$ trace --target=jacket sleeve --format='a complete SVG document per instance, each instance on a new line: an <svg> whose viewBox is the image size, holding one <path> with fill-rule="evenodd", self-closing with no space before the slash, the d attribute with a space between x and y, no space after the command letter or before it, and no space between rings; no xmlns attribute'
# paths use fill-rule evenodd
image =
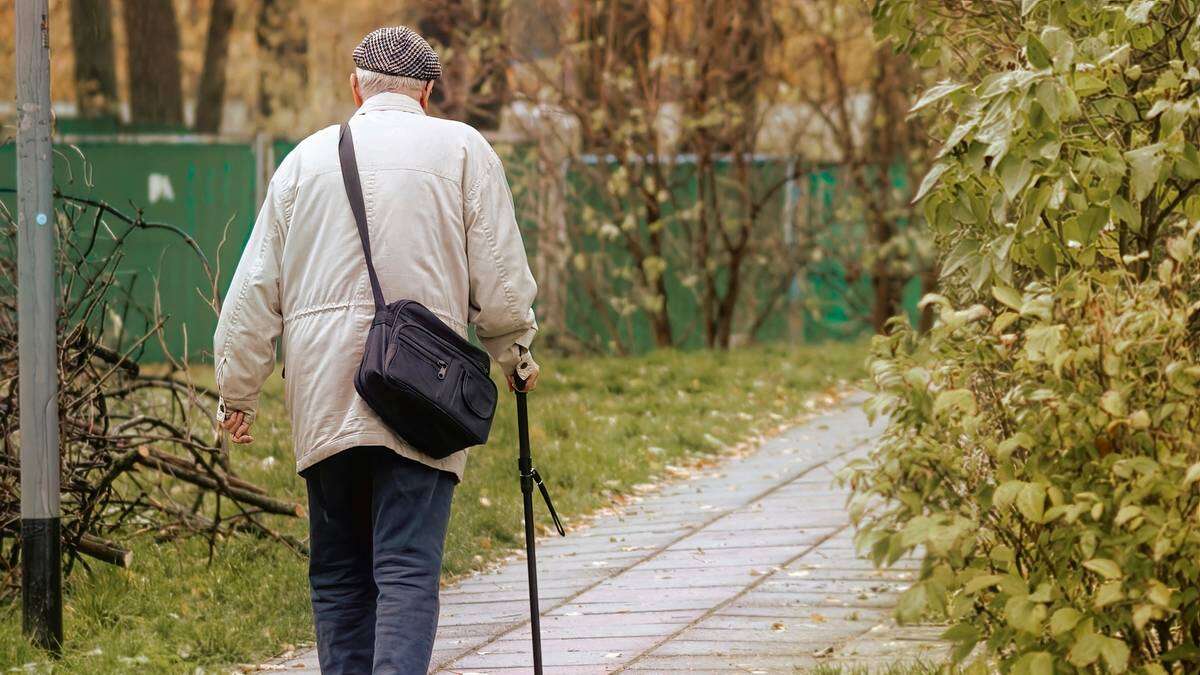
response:
<svg viewBox="0 0 1200 675"><path fill-rule="evenodd" d="M263 206L253 227L249 241L240 259L222 306L213 342L216 386L219 396L217 419L222 421L228 412L243 411L252 420L256 412L261 388L274 368L276 359L275 342L281 333L283 324L280 303L280 274L286 213L280 187L280 176L279 171L269 186Z"/></svg>
<svg viewBox="0 0 1200 675"><path fill-rule="evenodd" d="M518 346L528 349L537 330L537 326L532 307L537 292L515 216L512 196L499 158L488 147L485 153L487 160L470 183L464 202L470 289L469 321L476 326L476 333L485 348L506 375L514 370L519 359Z"/></svg>

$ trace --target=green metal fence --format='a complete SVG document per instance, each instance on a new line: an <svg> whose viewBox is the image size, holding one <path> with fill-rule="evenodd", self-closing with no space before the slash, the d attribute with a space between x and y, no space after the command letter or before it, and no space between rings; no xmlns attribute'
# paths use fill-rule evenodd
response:
<svg viewBox="0 0 1200 675"><path fill-rule="evenodd" d="M145 220L171 223L196 239L214 271L219 271L221 288L226 287L249 234L256 209L256 158L252 144L208 141L184 137L157 140L132 138L76 139L55 145L54 173L56 186L63 194L105 201L132 217L141 208ZM118 274L124 287L131 288L139 305L151 308L157 291L163 313L170 317L166 327L166 341L177 354L185 348L195 357L210 349L216 318L201 294L209 292L203 265L195 253L176 235L150 229L134 234L124 248ZM0 146L0 187L16 186L14 147ZM128 335L136 335L146 327L146 318L132 313L124 318ZM102 229L92 256L112 255L112 238ZM156 359L162 354L157 343L148 343L143 358ZM16 200L10 194L3 199L11 210Z"/></svg>
<svg viewBox="0 0 1200 675"><path fill-rule="evenodd" d="M63 193L103 200L130 214L141 208L146 219L174 224L196 239L219 275L220 290L226 289L253 224L255 211L270 172L296 144L287 141L227 142L192 136L94 136L62 139L55 147L55 181ZM216 317L202 296L209 290L202 266L195 254L174 235L151 231L138 233L127 245L120 269L125 284L132 286L139 301L150 307L157 291L163 311L170 316L166 338L170 349L200 357L209 350ZM792 284L786 305L763 326L756 338L813 341L846 338L867 330L856 313L845 306L846 298L869 291L869 280L846 281L846 271L838 261L829 259ZM806 210L798 215L828 223L828 237L859 237L861 226L837 221L834 205L839 183L834 169L817 167L779 193L780 218L788 218L797 209ZM687 292L674 292L669 308L673 324L680 326L683 346L696 346L703 342L698 330L682 331L682 327L694 326L699 308ZM597 330L595 309L585 301L575 281L568 293L567 319L572 331L585 336ZM0 187L15 186L15 157L12 145L0 146ZM628 324L630 342L638 349L652 346L648 321L636 316ZM792 168L781 162L765 159L756 168L766 176L783 176ZM531 256L537 256L535 223L522 220ZM920 290L914 280L905 290L905 306L912 313ZM143 358L154 359L161 355L157 345L148 345ZM134 334L145 324L135 317L128 329ZM667 277L671 290L682 291L678 278ZM573 247L595 246L595 242L575 241ZM11 210L15 200L0 195ZM108 255L101 245L95 255Z"/></svg>

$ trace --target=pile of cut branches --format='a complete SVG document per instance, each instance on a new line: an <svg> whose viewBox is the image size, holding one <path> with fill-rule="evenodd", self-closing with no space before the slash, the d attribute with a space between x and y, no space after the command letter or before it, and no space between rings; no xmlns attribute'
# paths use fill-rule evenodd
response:
<svg viewBox="0 0 1200 675"><path fill-rule="evenodd" d="M126 248L141 233L155 229L177 236L199 260L211 282L209 303L217 309L216 275L194 239L171 225L146 221L139 210L129 215L102 201L57 194L56 201L58 284L58 346L62 521L65 573L92 560L128 567L132 557L126 541L141 535L163 540L193 536L208 538L210 555L220 539L238 533L274 539L303 555L307 547L269 527L267 515L302 516L301 506L272 497L265 490L238 477L230 468L228 453L214 424L215 394L190 380L186 355L173 355L163 335L167 321L154 292L152 300L135 298L134 281L119 272ZM19 589L20 450L16 281L16 225L13 213L0 201L0 597ZM152 344L162 355L149 366L139 361Z"/></svg>

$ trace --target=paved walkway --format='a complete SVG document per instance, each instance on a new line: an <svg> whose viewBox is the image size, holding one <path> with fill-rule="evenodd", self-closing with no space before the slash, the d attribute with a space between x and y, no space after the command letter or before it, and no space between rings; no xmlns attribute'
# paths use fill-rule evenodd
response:
<svg viewBox="0 0 1200 675"><path fill-rule="evenodd" d="M790 672L824 664L866 664L939 657L935 629L896 628L886 617L911 575L911 566L880 573L854 555L843 490L832 485L834 475L850 459L865 453L879 428L871 428L859 407L862 398L850 397L842 406L766 442L759 450L674 485L565 538L543 538L538 547L544 661L548 673L599 673L692 671ZM433 663L435 673L531 673L524 560L513 560L494 572L474 576L442 592L442 612ZM310 652L272 667L316 674L316 653Z"/></svg>

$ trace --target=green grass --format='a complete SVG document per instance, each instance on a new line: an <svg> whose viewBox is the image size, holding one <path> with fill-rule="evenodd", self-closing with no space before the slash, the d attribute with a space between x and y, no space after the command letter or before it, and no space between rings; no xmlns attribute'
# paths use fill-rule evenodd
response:
<svg viewBox="0 0 1200 675"><path fill-rule="evenodd" d="M863 343L805 347L761 346L728 353L663 351L640 357L546 359L542 384L530 398L531 436L535 462L567 524L633 491L633 486L663 479L669 468L701 460L727 446L758 435L798 416L812 393L862 377ZM149 533L131 538L135 561L128 571L95 564L92 573L75 572L67 584L65 656L54 665L55 672L117 673L134 672L188 672L262 661L292 645L312 640L305 560L276 544L240 537L219 545L210 565L204 541L157 544ZM445 555L446 578L478 570L521 545L521 506L516 470L515 412L512 396L504 393L488 447L472 451L464 482L457 488ZM304 502L304 485L296 475L280 380L277 375L267 384L253 446L234 446L233 460L236 471L279 496ZM19 608L12 606L0 613L0 669L34 663L36 670L48 670L46 657L21 638ZM275 518L271 524L282 532L304 538L307 524L301 519ZM537 510L543 525L550 521L539 499Z"/></svg>

